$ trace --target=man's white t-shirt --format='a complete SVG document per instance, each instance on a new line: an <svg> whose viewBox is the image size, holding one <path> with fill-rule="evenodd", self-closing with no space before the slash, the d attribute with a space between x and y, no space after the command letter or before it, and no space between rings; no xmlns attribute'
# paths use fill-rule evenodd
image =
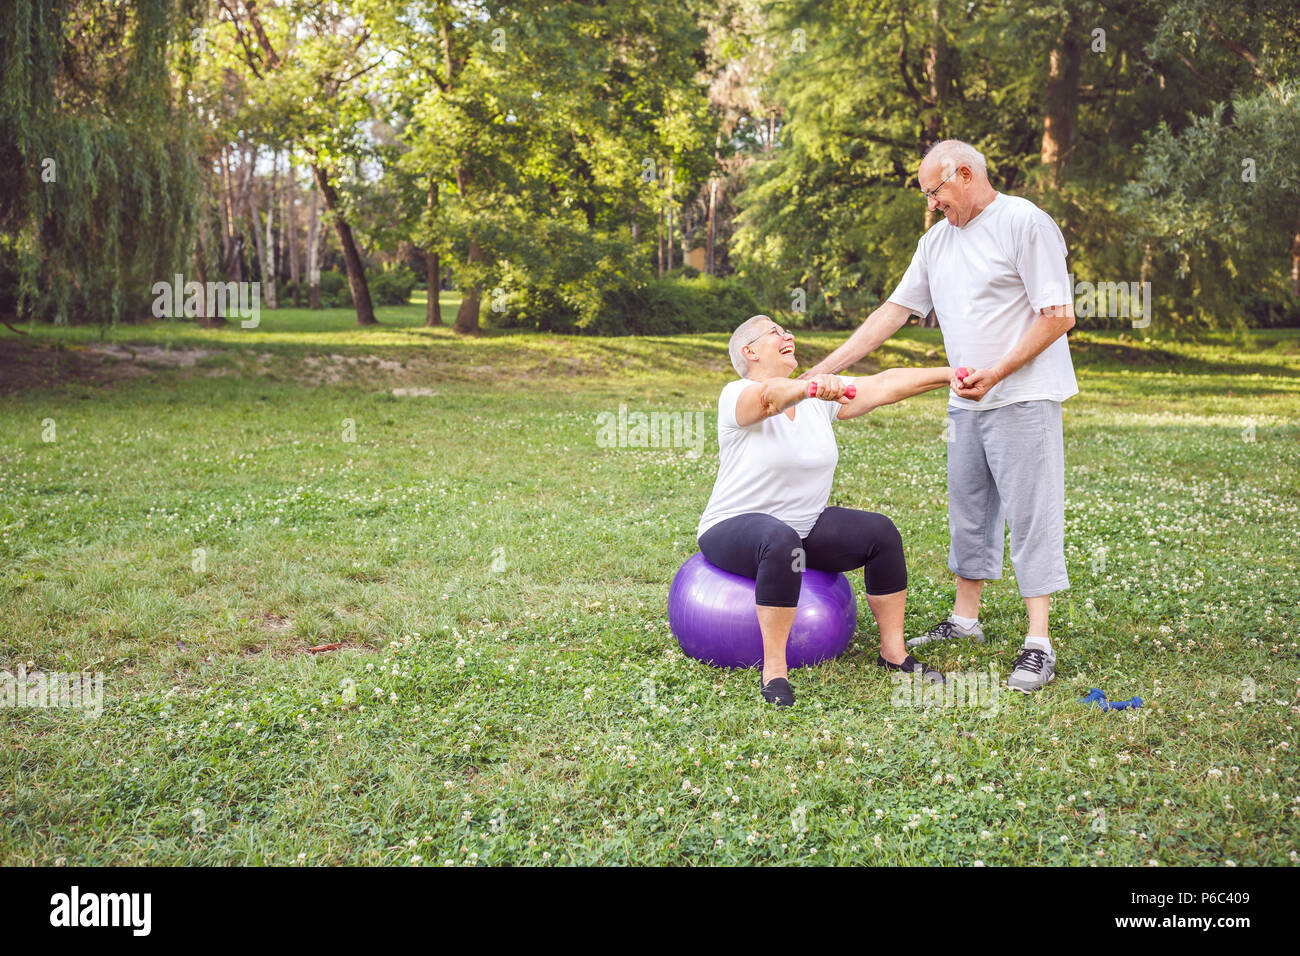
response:
<svg viewBox="0 0 1300 956"><path fill-rule="evenodd" d="M1074 303L1065 261L1067 250L1062 233L1051 217L1027 199L1000 194L965 226L956 227L943 218L922 236L906 273L888 300L925 316L933 307L943 335L948 362L952 367L991 368L1018 343L1043 308ZM1079 393L1066 338L1064 334L1051 343L1045 350L996 385L979 401L963 398L950 391L949 407L985 410L1017 402L1046 399L1060 402Z"/></svg>
<svg viewBox="0 0 1300 956"><path fill-rule="evenodd" d="M737 425L736 409L741 392L757 382L742 378L724 386L718 404L719 469L714 488L697 528L697 538L718 522L750 512L766 513L789 525L801 537L806 537L827 505L839 454L832 427L841 404L813 399L797 403L793 422L784 412L744 427ZM843 377L846 384L854 379Z"/></svg>

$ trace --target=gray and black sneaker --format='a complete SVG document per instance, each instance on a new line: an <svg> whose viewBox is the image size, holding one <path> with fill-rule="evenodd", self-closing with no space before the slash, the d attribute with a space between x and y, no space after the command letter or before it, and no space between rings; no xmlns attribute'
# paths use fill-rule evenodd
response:
<svg viewBox="0 0 1300 956"><path fill-rule="evenodd" d="M1013 669L1007 683L1009 688L1028 693L1042 689L1048 682L1054 678L1056 657L1054 653L1026 644L1022 648L1013 665Z"/></svg>
<svg viewBox="0 0 1300 956"><path fill-rule="evenodd" d="M977 642L983 642L985 636L978 622L970 628L965 628L950 619L941 622L924 635L906 641L906 647L910 649L938 641L944 641L959 638L969 638Z"/></svg>

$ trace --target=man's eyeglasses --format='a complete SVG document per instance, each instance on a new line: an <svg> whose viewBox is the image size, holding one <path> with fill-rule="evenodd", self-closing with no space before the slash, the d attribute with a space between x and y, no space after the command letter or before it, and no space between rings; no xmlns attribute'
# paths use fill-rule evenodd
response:
<svg viewBox="0 0 1300 956"><path fill-rule="evenodd" d="M955 169L937 185L933 188L929 190L922 190L923 195L927 202L934 198L937 193L942 186L952 179L959 170Z"/></svg>
<svg viewBox="0 0 1300 956"><path fill-rule="evenodd" d="M773 324L773 326L747 342L744 344L747 346L757 341L764 335L772 333L776 333L779 337L783 337L788 334L781 326Z"/></svg>

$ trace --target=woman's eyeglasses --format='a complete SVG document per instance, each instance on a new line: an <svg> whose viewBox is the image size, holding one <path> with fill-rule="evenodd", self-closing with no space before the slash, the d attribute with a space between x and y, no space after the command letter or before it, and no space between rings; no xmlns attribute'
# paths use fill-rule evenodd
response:
<svg viewBox="0 0 1300 956"><path fill-rule="evenodd" d="M788 334L783 328L778 325L775 325L756 336L744 344L747 346L757 341L764 335L772 333L776 333L779 337L783 337Z"/></svg>

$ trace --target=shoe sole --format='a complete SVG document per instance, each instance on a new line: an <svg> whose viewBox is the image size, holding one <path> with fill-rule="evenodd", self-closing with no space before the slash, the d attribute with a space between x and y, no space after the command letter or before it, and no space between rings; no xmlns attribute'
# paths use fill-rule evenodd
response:
<svg viewBox="0 0 1300 956"><path fill-rule="evenodd" d="M1027 694L1034 693L1042 689L1055 678L1054 672L1041 684L1035 687L1022 687L1011 683L1009 678L1006 686L1010 689L1018 691Z"/></svg>

